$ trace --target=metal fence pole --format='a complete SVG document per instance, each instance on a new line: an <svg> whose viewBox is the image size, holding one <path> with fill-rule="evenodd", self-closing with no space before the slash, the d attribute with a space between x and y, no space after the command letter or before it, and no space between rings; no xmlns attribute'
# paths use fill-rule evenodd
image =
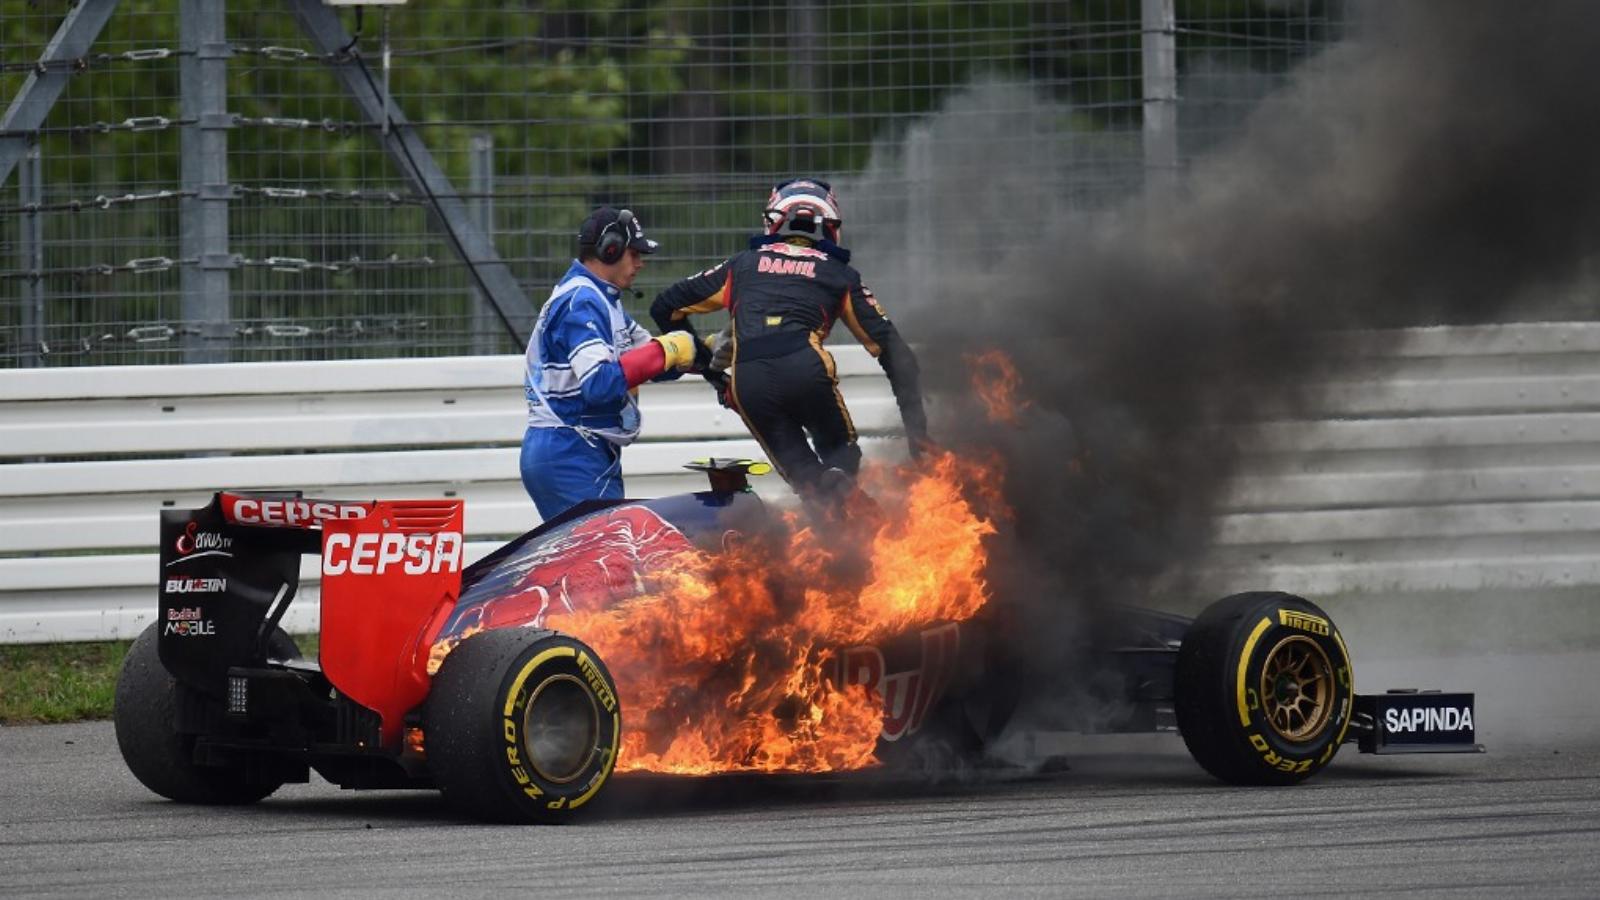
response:
<svg viewBox="0 0 1600 900"><path fill-rule="evenodd" d="M28 274L43 271L43 213L36 210L43 198L42 153L36 144L26 150L19 168L19 205L36 207L33 213L24 212L20 229L20 268ZM23 350L20 364L24 366L41 366L44 343L45 307L45 285L42 278L30 275L22 280L21 334Z"/></svg>
<svg viewBox="0 0 1600 900"><path fill-rule="evenodd" d="M470 217L492 243L493 239L494 144L492 135L478 132L470 140L470 161L468 213ZM473 306L472 329L474 351L479 354L492 354L495 350L497 337L501 332L488 297L474 284L472 291L474 301Z"/></svg>
<svg viewBox="0 0 1600 900"><path fill-rule="evenodd" d="M789 0L786 7L788 32L793 41L791 81L792 89L810 101L817 86L816 72L820 68L818 48L824 21L819 0Z"/></svg>
<svg viewBox="0 0 1600 900"><path fill-rule="evenodd" d="M933 287L930 277L930 255L935 247L933 189L933 136L925 125L910 129L905 141L906 202L905 206L906 224L904 231L907 242L905 258L908 269L906 286L917 304L928 303Z"/></svg>
<svg viewBox="0 0 1600 900"><path fill-rule="evenodd" d="M1169 197L1176 184L1178 171L1177 119L1176 22L1173 0L1141 0L1143 101L1142 110L1145 183L1147 192L1155 197Z"/></svg>
<svg viewBox="0 0 1600 900"><path fill-rule="evenodd" d="M178 63L182 116L193 123L182 126L180 141L180 183L185 195L180 202L180 256L193 262L180 269L181 318L186 325L199 326L200 334L185 334L182 356L186 362L226 362L225 339L230 336L230 270L236 265L229 252L227 128L226 60L231 53L225 38L225 0L180 0L180 49L185 53Z"/></svg>

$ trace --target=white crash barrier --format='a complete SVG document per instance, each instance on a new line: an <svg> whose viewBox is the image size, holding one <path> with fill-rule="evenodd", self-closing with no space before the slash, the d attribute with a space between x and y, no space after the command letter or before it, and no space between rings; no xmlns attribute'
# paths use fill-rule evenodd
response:
<svg viewBox="0 0 1600 900"><path fill-rule="evenodd" d="M455 497L465 499L469 559L475 559L541 521L519 480L518 457L525 418L521 356L353 361L0 370L0 644L132 637L149 621L156 604L158 510L204 505L216 489L303 490L307 495L347 499ZM628 494L641 497L704 489L705 475L681 468L690 460L706 456L763 457L737 415L719 405L704 380L694 376L642 389L645 435L623 455ZM858 428L869 441L899 428L898 412L878 364L857 346L835 347L842 388ZM290 627L314 627L319 573L314 559L305 560L300 594L290 613ZM776 474L754 480L761 493L783 497L788 491Z"/></svg>
<svg viewBox="0 0 1600 900"><path fill-rule="evenodd" d="M1252 450L1221 517L1203 581L1216 591L1270 587L1313 595L1443 591L1507 591L1600 585L1600 402L1600 324L1563 322L1408 330L1395 341L1343 340L1347 358L1378 352L1354 363L1338 381L1323 386L1318 415L1306 421L1265 423L1240 430L1240 444Z"/></svg>
<svg viewBox="0 0 1600 900"><path fill-rule="evenodd" d="M204 504L216 488L297 489L334 498L462 497L472 560L539 521L517 478L517 453L523 422L520 356L465 358L0 371L0 643L95 639L136 634L155 606L157 509ZM1237 435L1250 453L1219 518L1212 551L1199 575L1208 592L1269 587L1310 594L1499 590L1600 585L1600 379L1600 323L1541 323L1409 330L1373 342L1358 336L1330 341L1349 361L1307 420L1241 426ZM680 466L701 455L760 456L736 415L718 406L702 381L645 388L646 439L623 456L630 494L647 497L700 488L704 477ZM883 436L898 428L898 415L881 371L858 347L837 347L844 392L863 434ZM290 626L314 626L318 572L308 559ZM769 497L787 493L774 475L756 484Z"/></svg>

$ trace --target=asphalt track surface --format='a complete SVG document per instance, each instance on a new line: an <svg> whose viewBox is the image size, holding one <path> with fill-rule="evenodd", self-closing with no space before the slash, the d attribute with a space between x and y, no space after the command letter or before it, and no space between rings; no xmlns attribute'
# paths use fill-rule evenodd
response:
<svg viewBox="0 0 1600 900"><path fill-rule="evenodd" d="M29 897L398 896L834 895L843 896L1149 896L1384 895L1592 897L1600 892L1600 740L1567 735L1552 745L1526 742L1483 755L1371 758L1346 749L1318 778L1292 789L1238 789L1215 784L1189 760L1177 736L1036 736L1033 749L1066 752L1065 763L996 771L938 785L863 772L844 777L616 778L584 823L562 827L494 827L461 820L431 792L344 792L323 782L289 786L256 807L227 809L178 806L149 795L123 767L109 722L0 728L0 895Z"/></svg>

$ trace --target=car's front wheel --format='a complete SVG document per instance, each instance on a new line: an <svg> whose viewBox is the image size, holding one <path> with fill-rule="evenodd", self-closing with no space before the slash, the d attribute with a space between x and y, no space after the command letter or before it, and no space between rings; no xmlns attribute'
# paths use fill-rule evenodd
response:
<svg viewBox="0 0 1600 900"><path fill-rule="evenodd" d="M1251 592L1226 597L1207 608L1184 635L1177 661L1175 679L1175 712L1179 728L1192 757L1213 776L1232 784L1279 785L1297 783L1329 764L1343 740L1351 719L1353 690L1351 662L1342 637L1326 613L1308 600L1281 592Z"/></svg>

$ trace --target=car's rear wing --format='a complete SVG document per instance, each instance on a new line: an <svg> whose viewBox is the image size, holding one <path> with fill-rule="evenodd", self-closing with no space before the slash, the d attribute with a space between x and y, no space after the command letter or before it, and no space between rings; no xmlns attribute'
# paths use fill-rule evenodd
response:
<svg viewBox="0 0 1600 900"><path fill-rule="evenodd" d="M464 549L462 500L353 501L305 498L297 492L221 492L204 508L161 511L160 656L167 669L190 685L217 696L225 690L227 668L264 660L268 638L298 591L302 554L321 556L321 657L324 675L345 696L382 714L385 743L398 734L400 716L427 695L425 633L452 610L459 591Z"/></svg>

